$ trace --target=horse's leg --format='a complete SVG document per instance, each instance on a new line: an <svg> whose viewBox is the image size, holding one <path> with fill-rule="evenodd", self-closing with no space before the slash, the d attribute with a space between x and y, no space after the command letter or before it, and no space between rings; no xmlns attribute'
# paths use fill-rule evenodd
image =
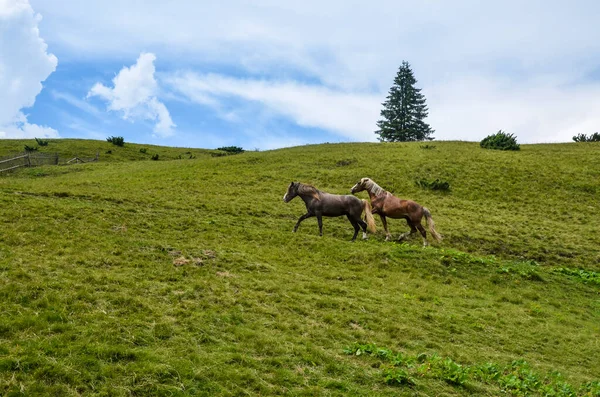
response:
<svg viewBox="0 0 600 397"><path fill-rule="evenodd" d="M298 220L293 229L294 234L296 232L301 222L306 219L315 215L311 213L307 213L303 215L298 219Z"/></svg>
<svg viewBox="0 0 600 397"><path fill-rule="evenodd" d="M319 229L319 235L321 236L323 235L322 230L322 213L319 212L315 214L317 218Z"/></svg>
<svg viewBox="0 0 600 397"><path fill-rule="evenodd" d="M414 224L407 220L408 225L411 227L411 230L400 235L398 239L398 241L401 241L407 238L407 237L411 237L413 234L417 232L417 229Z"/></svg>
<svg viewBox="0 0 600 397"><path fill-rule="evenodd" d="M428 245L428 243L426 237L426 232L423 226L420 223L416 225L417 228L421 234L423 239L423 245L424 247Z"/></svg>
<svg viewBox="0 0 600 397"><path fill-rule="evenodd" d="M360 220L360 215L357 220L358 225L362 228L363 232L363 240L368 238L366 231L367 231L367 223L361 219Z"/></svg>
<svg viewBox="0 0 600 397"><path fill-rule="evenodd" d="M391 235L388 229L386 217L385 216L380 214L380 216L386 235L386 241L388 241L391 239Z"/></svg>
<svg viewBox="0 0 600 397"><path fill-rule="evenodd" d="M354 234L351 241L355 241L356 238L360 229L357 221L351 215L347 215L347 217L350 222L354 228Z"/></svg>

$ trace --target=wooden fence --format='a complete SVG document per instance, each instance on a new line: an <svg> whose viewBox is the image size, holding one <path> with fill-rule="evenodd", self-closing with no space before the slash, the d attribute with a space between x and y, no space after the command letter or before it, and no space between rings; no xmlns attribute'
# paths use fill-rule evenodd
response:
<svg viewBox="0 0 600 397"><path fill-rule="evenodd" d="M2 157L0 157L0 172L4 172L14 170L23 167L31 167L43 165L57 165L59 158L57 153L38 153L26 152L18 154Z"/></svg>

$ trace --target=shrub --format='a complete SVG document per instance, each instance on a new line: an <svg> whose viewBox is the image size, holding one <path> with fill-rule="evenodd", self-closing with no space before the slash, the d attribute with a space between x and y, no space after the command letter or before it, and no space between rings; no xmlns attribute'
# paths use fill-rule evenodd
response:
<svg viewBox="0 0 600 397"><path fill-rule="evenodd" d="M155 161L157 161L159 158L159 154L155 154L153 155L152 155L151 159Z"/></svg>
<svg viewBox="0 0 600 397"><path fill-rule="evenodd" d="M428 144L424 145L420 145L420 148L423 149L435 149L436 147L435 145L431 145Z"/></svg>
<svg viewBox="0 0 600 397"><path fill-rule="evenodd" d="M139 152L145 154L147 153L147 149L146 148L142 148L138 151L141 151Z"/></svg>
<svg viewBox="0 0 600 397"><path fill-rule="evenodd" d="M106 139L107 141L117 146L121 146L120 147L124 146L124 144L125 142L123 137L117 137L111 136Z"/></svg>
<svg viewBox="0 0 600 397"><path fill-rule="evenodd" d="M588 136L584 134L579 134L575 136L572 137L573 141L578 142L600 142L600 133L596 132Z"/></svg>
<svg viewBox="0 0 600 397"><path fill-rule="evenodd" d="M225 147L221 147L216 149L222 151L232 154L239 154L244 152L243 148L235 146L229 146Z"/></svg>
<svg viewBox="0 0 600 397"><path fill-rule="evenodd" d="M26 146L25 144L24 149L26 152L30 152L37 151L38 149L38 147L31 147L27 145Z"/></svg>
<svg viewBox="0 0 600 397"><path fill-rule="evenodd" d="M516 138L513 134L508 134L500 129L496 134L490 135L483 139L480 143L481 147L486 149L503 150L520 150L520 145L517 143Z"/></svg>
<svg viewBox="0 0 600 397"><path fill-rule="evenodd" d="M48 146L49 142L50 141L39 139L40 138L35 138L36 141L39 146Z"/></svg>
<svg viewBox="0 0 600 397"><path fill-rule="evenodd" d="M445 181L441 181L438 179L431 181L430 181L423 179L419 179L415 182L418 187L425 189L437 190L442 191L448 191L450 190L450 186L449 182Z"/></svg>

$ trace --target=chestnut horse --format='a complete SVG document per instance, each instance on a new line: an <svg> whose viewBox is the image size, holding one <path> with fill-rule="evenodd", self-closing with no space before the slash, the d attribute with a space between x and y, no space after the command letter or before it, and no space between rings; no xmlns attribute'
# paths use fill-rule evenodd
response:
<svg viewBox="0 0 600 397"><path fill-rule="evenodd" d="M386 217L397 219L405 218L412 231L400 234L398 242L412 235L418 231L421 233L424 246L428 245L427 241L426 232L421 223L422 217L425 216L429 231L435 240L440 241L442 238L435 229L435 224L428 209L411 200L402 200L382 188L369 178L363 178L350 189L353 194L361 191L366 190L370 197L373 214L379 214L383 224L386 234L386 241L390 240L391 236L388 230Z"/></svg>
<svg viewBox="0 0 600 397"><path fill-rule="evenodd" d="M363 231L363 239L367 238L366 232L367 228L373 233L376 231L374 219L372 215L370 201L360 199L351 195L337 195L331 194L321 191L310 185L304 184L297 182L291 182L286 193L282 200L287 203L298 195L305 202L307 213L301 216L294 227L293 232L296 232L300 224L303 220L313 216L317 217L320 237L322 234L322 216L335 217L346 215L355 230L352 240L353 242L356 238L361 227ZM361 219L361 215L364 210L366 222Z"/></svg>

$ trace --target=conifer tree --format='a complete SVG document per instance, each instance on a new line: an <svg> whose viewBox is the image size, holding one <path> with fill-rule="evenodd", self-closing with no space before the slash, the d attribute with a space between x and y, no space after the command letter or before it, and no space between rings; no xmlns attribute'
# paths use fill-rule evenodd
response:
<svg viewBox="0 0 600 397"><path fill-rule="evenodd" d="M415 87L416 80L408 62L403 61L394 80L394 84L390 89L387 97L380 114L382 119L376 123L379 128L375 133L379 136L379 141L415 141L430 140L435 139L431 136L434 131L424 120L428 114L428 108L426 104L426 100L420 89Z"/></svg>

